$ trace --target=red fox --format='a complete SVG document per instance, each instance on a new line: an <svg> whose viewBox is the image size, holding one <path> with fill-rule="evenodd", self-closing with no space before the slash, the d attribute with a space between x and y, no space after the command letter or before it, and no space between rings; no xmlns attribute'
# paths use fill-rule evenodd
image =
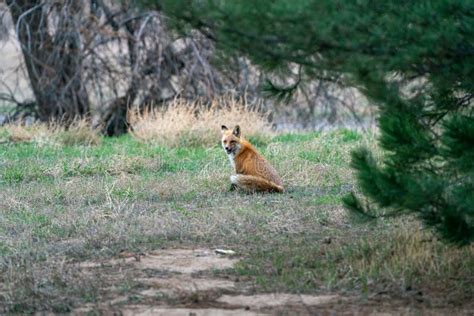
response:
<svg viewBox="0 0 474 316"><path fill-rule="evenodd" d="M282 181L273 167L257 151L251 144L242 137L239 125L235 126L234 130L230 130L223 124L221 128L222 134L222 145L228 156L232 166L235 170L235 174L230 177L232 191L237 187L242 189L247 192L284 192Z"/></svg>

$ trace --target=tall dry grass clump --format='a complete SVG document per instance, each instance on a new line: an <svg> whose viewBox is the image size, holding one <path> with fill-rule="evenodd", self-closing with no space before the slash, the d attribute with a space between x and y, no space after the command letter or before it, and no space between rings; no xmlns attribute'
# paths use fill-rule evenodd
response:
<svg viewBox="0 0 474 316"><path fill-rule="evenodd" d="M18 143L26 142L27 143L34 143L40 145L61 145L65 146L80 145L84 145L88 146L93 145L98 145L101 139L99 130L92 127L90 123L86 120L77 120L67 127L57 122L43 123L35 123L28 125L20 123L13 123L4 125L1 129L1 134L3 141Z"/></svg>
<svg viewBox="0 0 474 316"><path fill-rule="evenodd" d="M468 285L470 282L469 277L472 273L472 269L474 249L473 245L462 248L453 247L445 244L434 238L431 233L420 229L414 230L415 224L404 223L402 227L387 231L377 238L362 240L334 250L328 257L331 266L336 261L340 270L345 272L346 281L358 279L368 281L379 280L379 282L390 281L392 285L397 284L406 287L429 285L432 289L436 288L440 289L449 287L453 295L459 294L460 292L471 293L474 288Z"/></svg>
<svg viewBox="0 0 474 316"><path fill-rule="evenodd" d="M272 129L268 119L268 113L261 112L258 107L251 107L244 101L239 101L229 97L216 98L209 104L205 104L199 101L190 102L182 99L175 99L171 104L164 108L150 110L143 113L134 110L128 119L131 125L130 133L136 138L141 141L170 146L211 146L220 142L221 125L233 126L238 124L241 126L244 137L253 139L258 142L267 142L272 135Z"/></svg>
<svg viewBox="0 0 474 316"><path fill-rule="evenodd" d="M87 145L87 146L100 144L101 139L100 132L98 128L92 126L90 122L86 120L78 120L74 122L66 129L63 127L59 127L59 131L57 134L57 138L60 143L66 146L79 145Z"/></svg>

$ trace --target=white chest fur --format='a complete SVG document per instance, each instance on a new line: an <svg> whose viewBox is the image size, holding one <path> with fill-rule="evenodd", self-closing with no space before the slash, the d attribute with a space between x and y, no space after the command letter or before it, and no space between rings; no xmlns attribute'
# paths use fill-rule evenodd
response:
<svg viewBox="0 0 474 316"><path fill-rule="evenodd" d="M234 170L235 172L235 154L231 153L232 154L228 154L228 156L231 166Z"/></svg>

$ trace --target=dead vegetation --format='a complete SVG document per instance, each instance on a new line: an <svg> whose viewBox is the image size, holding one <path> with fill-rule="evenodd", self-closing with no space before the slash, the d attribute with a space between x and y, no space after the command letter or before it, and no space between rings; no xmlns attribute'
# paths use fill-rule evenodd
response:
<svg viewBox="0 0 474 316"><path fill-rule="evenodd" d="M167 107L176 97L192 100L199 98L210 100L230 92L239 97L249 99L251 104L260 102L266 110L272 110L274 122L283 128L327 129L331 126L364 128L371 125L376 114L362 95L355 89L343 86L336 77L333 82L307 79L305 85L300 85L289 107L281 107L274 99L265 98L261 88L269 79L282 87L290 85L303 74L294 66L289 80L266 74L243 56L224 56L215 50L215 41L204 32L194 31L187 35L170 30L167 25L168 19L159 11L138 10L131 1L73 1L33 0L27 1L9 0L4 4L0 3L0 51L3 61L0 65L0 122L36 118L44 122L61 119L65 124L80 116L96 121L106 135L117 135L127 132L129 110L137 107L143 110L152 104L157 107Z"/></svg>
<svg viewBox="0 0 474 316"><path fill-rule="evenodd" d="M56 122L26 124L21 122L5 124L2 128L2 132L0 135L4 141L15 143L34 143L38 145L59 145L64 146L83 145L88 146L100 144L101 139L100 132L97 128L93 128L87 120L82 119L72 122L68 127Z"/></svg>
<svg viewBox="0 0 474 316"><path fill-rule="evenodd" d="M145 142L174 147L185 146L212 146L219 142L220 136L220 125L225 124L232 126L238 124L245 126L244 135L258 141L268 141L274 134L268 119L268 114L261 112L259 106L249 106L244 99L238 100L231 96L227 96L214 99L210 104L198 101L191 102L181 99L176 99L164 108L152 109L141 113L137 110L133 111L129 119L131 125L130 132L137 139Z"/></svg>

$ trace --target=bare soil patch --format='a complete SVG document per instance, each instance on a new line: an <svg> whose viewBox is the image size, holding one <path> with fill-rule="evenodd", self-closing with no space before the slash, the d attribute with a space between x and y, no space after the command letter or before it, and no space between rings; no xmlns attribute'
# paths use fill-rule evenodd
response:
<svg viewBox="0 0 474 316"><path fill-rule="evenodd" d="M144 253L121 252L120 258L100 262L92 261L80 263L79 268L91 272L95 269L106 269L110 277L119 277L123 274L131 274L135 283L134 294L120 294L118 290L113 288L105 289L109 292L108 299L96 304L87 304L73 311L79 314L94 312L128 315L191 315L202 316L225 315L265 315L269 314L294 315L306 315L332 312L383 313L388 315L405 314L409 315L424 312L432 314L443 314L447 310L420 305L415 305L411 302L374 297L361 300L359 297L349 297L332 293L317 295L278 293L256 293L248 286L246 281L226 274L224 270L233 268L238 262L238 257L218 254L210 249L163 249Z"/></svg>
<svg viewBox="0 0 474 316"><path fill-rule="evenodd" d="M134 253L125 251L120 254L121 258L103 262L86 261L79 265L85 268L90 268L102 266L132 263L138 269L158 269L162 271L166 271L187 274L214 269L221 269L232 268L238 260L225 257L215 254L212 250L204 249L165 249L150 252L146 254L140 253Z"/></svg>
<svg viewBox="0 0 474 316"><path fill-rule="evenodd" d="M185 315L204 316L218 316L222 315L227 316L234 316L241 315L245 316L264 315L268 315L265 313L261 313L250 311L243 309L225 310L227 309L211 308L204 309L196 308L168 308L156 307L140 305L134 306L129 306L124 310L122 315L140 315L144 316L148 315L169 316L181 316Z"/></svg>
<svg viewBox="0 0 474 316"><path fill-rule="evenodd" d="M271 312L273 308L292 307L298 310L305 306L324 305L338 299L338 295L326 295L318 296L274 293L253 295L248 291L239 278L230 278L222 273L212 273L231 268L238 262L238 258L221 255L210 249L165 249L142 253L135 253L123 251L118 258L102 262L90 261L80 263L79 267L84 270L103 269L108 269L110 277L114 275L119 276L118 271L133 271L134 279L137 289L135 300L139 300L141 304L136 304L130 297L118 294L111 295L110 299L98 304L91 304L75 309L76 313L87 313L97 309L103 312L119 312L126 315L261 315ZM114 288L109 290L114 293Z"/></svg>
<svg viewBox="0 0 474 316"><path fill-rule="evenodd" d="M285 294L277 293L279 294L262 294L246 296L248 295L240 295L236 296L232 295L224 295L216 301L231 305L250 306L261 308L285 305L321 305L332 302L338 299L338 295L321 295L317 296L309 295Z"/></svg>

